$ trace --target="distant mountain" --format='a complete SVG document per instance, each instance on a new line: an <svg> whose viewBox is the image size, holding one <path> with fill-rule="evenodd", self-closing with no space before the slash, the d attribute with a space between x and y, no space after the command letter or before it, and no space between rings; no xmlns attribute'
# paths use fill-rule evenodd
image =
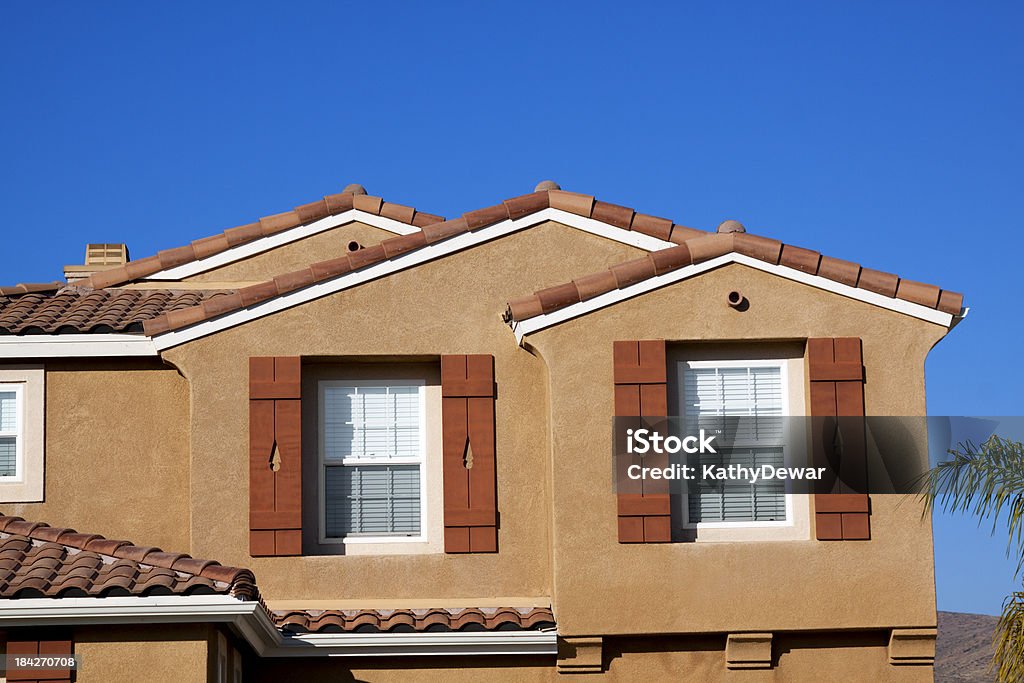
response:
<svg viewBox="0 0 1024 683"><path fill-rule="evenodd" d="M935 683L977 683L994 681L994 673L987 670L993 654L992 640L998 618L993 616L939 611L938 616L938 634L936 650L935 675Z"/></svg>

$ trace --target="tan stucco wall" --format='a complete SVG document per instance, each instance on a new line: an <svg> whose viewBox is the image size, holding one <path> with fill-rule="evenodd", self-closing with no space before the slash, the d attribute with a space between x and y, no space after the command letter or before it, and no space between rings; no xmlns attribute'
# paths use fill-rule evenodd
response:
<svg viewBox="0 0 1024 683"><path fill-rule="evenodd" d="M387 238L396 237L395 233L361 223L355 222L310 236L236 262L221 266L185 279L186 282L214 282L218 283L238 281L265 281L279 275L304 268L314 263L339 257L348 253L347 246L351 241L356 241L365 247L374 245Z"/></svg>
<svg viewBox="0 0 1024 683"><path fill-rule="evenodd" d="M173 369L156 360L102 360L56 361L45 361L45 460L44 503L6 504L2 508L3 513L133 542L181 552L189 548L188 463L188 383Z"/></svg>
<svg viewBox="0 0 1024 683"><path fill-rule="evenodd" d="M549 466L544 363L519 348L500 316L509 298L620 262L639 252L634 248L559 225L548 223L169 350L164 355L189 378L192 395L192 554L253 568L266 598L280 605L290 601L399 598L448 600L510 596L550 596L547 470ZM497 416L500 553L457 556L438 554L361 557L250 558L248 552L248 408L247 404L248 356L262 355L342 356L381 355L435 357L442 353L494 353L498 382Z"/></svg>
<svg viewBox="0 0 1024 683"><path fill-rule="evenodd" d="M587 402L552 401L554 544L555 611L562 635L645 632L752 631L780 629L935 625L933 562L930 526L916 501L895 496L872 496L871 542L804 542L622 545L616 542L616 505L606 453L610 453L609 416L613 414L612 342L619 339L718 340L783 340L813 337L860 336L864 346L866 408L869 415L924 415L924 357L945 330L940 327L739 265L732 264L531 335L527 341L550 369L552 396L588 396ZM725 305L726 292L738 288L750 301L749 311L739 312Z"/></svg>
<svg viewBox="0 0 1024 683"><path fill-rule="evenodd" d="M111 626L77 627L74 631L74 649L79 665L75 680L79 683L109 683L113 681L174 681L178 683L206 683L208 679L208 644L209 628L204 625L187 624L173 625L149 625L138 624L129 626Z"/></svg>

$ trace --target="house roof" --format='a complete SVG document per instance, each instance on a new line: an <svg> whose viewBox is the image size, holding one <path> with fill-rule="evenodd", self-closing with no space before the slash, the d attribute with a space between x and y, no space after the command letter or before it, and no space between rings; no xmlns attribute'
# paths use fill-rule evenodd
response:
<svg viewBox="0 0 1024 683"><path fill-rule="evenodd" d="M145 322L144 332L151 336L190 326L273 298L377 264L445 240L508 220L515 220L549 208L556 209L611 225L622 230L636 232L669 243L705 236L710 233L675 224L670 220L636 212L632 209L595 200L592 196L558 190L543 190L512 198L495 205L466 213L460 218L428 225L413 233L383 240L379 244L336 258L312 264L307 268L283 274L265 282L243 288L233 294L214 300L205 301L192 307L171 311Z"/></svg>
<svg viewBox="0 0 1024 683"><path fill-rule="evenodd" d="M160 271L202 259L328 216L354 209L417 227L443 221L443 217L418 211L414 208L385 201L379 197L368 195L359 186L351 186L344 191L297 207L292 210L260 218L254 222L229 229L214 235L196 240L185 246L161 251L156 255L128 262L124 265L92 274L77 284L97 289L116 286L151 275Z"/></svg>
<svg viewBox="0 0 1024 683"><path fill-rule="evenodd" d="M20 517L0 516L0 599L41 598L224 594L243 600L257 600L260 596L251 570L221 565L215 561L195 559L185 554L165 552L158 548L137 546L127 541L111 540L95 534L78 533L73 529L52 527L43 523L25 521Z"/></svg>
<svg viewBox="0 0 1024 683"><path fill-rule="evenodd" d="M397 610L364 609L360 610L319 610L273 611L272 616L275 624L284 631L290 633L371 632L446 631L476 631L539 630L556 626L552 610L548 607L530 607L520 608L501 607L497 608L444 608Z"/></svg>
<svg viewBox="0 0 1024 683"><path fill-rule="evenodd" d="M27 334L141 332L143 322L166 313L192 307L208 301L215 301L229 295L231 291L207 291L141 290L117 289L88 291L69 286L57 292L23 293L17 296L0 296L0 334Z"/></svg>
<svg viewBox="0 0 1024 683"><path fill-rule="evenodd" d="M658 251L576 279L566 283L539 290L530 295L509 300L505 321L514 324L586 301L616 289L621 289L687 266L701 263L731 253L741 254L771 265L779 265L855 288L866 290L890 298L903 300L953 315L960 315L963 305L963 295L935 286L901 278L896 275L863 267L859 264L823 255L816 251L785 244L777 240L746 233L744 227L732 220L721 225L718 233L688 238L677 246Z"/></svg>
<svg viewBox="0 0 1024 683"><path fill-rule="evenodd" d="M14 297L29 293L55 292L64 287L66 285L61 280L48 283L19 283L13 286L0 286L0 297Z"/></svg>

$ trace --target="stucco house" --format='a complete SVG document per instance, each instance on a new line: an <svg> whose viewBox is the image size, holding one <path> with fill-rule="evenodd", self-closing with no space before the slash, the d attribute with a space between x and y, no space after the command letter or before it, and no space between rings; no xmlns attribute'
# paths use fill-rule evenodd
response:
<svg viewBox="0 0 1024 683"><path fill-rule="evenodd" d="M8 669L7 680L143 681L554 680L569 674L608 680L931 680L936 622L931 527L917 500L858 492L802 496L768 489L706 490L687 495L617 493L612 484L612 418L739 410L787 415L925 415L924 358L964 314L962 295L750 233L734 220L704 232L545 183L533 192L448 220L366 194L360 186L136 261L122 244L90 244L85 264L66 267L63 282L0 288L0 623L8 656L75 654L78 669ZM926 462L925 444L907 456Z"/></svg>

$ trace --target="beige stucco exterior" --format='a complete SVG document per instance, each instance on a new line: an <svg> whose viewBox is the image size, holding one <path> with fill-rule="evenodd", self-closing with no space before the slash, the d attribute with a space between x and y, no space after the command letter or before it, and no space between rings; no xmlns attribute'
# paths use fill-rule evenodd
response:
<svg viewBox="0 0 1024 683"><path fill-rule="evenodd" d="M863 340L868 415L924 415L924 359L946 328L735 263L528 335L521 346L500 316L508 299L634 258L640 250L560 225L548 223L165 350L161 361L46 361L46 502L6 507L5 512L252 568L270 607L552 604L561 636L604 636L607 676L617 680L688 676L695 680L812 680L822 671L859 672L851 680L930 680L930 666L894 667L888 663L887 635L891 629L936 626L931 529L916 500L894 496L872 496L871 541L826 543L813 540L813 530L800 540L625 545L617 542L616 505L609 464L613 404L612 345L615 340L660 339L712 349L726 341L753 350L771 341L799 360L808 337L855 336ZM450 555L439 553L252 558L248 548L248 357L303 356L305 395L327 362L392 364L404 361L434 367L441 354L487 353L495 357L499 553ZM478 680L494 675L501 660L316 661L297 669L293 660L261 661L253 670L253 680ZM390 235L375 228L348 226L194 277L192 281L257 280L338 255L350 238L369 244ZM732 672L724 664L725 633L776 632L774 669ZM156 669L199 656L200 641L167 637L146 651ZM500 672L520 681L557 678L554 658L522 657ZM82 644L94 662L114 662L110 643ZM725 294L741 290L751 305L742 313L726 305ZM317 458L307 436L304 459Z"/></svg>

